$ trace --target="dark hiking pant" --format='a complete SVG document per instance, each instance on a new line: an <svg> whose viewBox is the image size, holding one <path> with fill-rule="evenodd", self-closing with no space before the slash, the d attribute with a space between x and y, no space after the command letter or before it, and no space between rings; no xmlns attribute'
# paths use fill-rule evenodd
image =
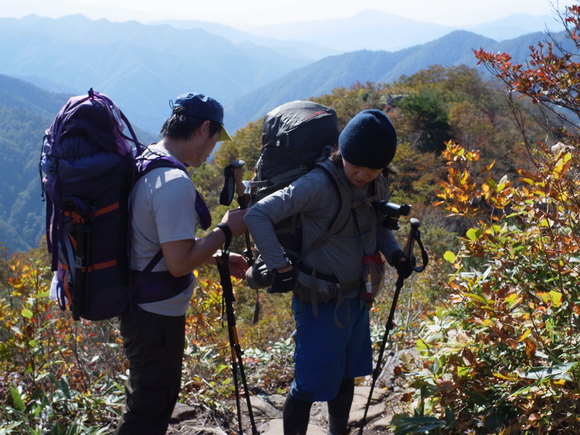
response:
<svg viewBox="0 0 580 435"><path fill-rule="evenodd" d="M129 361L130 374L127 390L126 409L116 433L120 435L165 435L180 390L181 372L185 335L185 316L174 317L160 315L137 309L134 313L128 312L121 316L121 334L123 338L126 356Z"/></svg>
<svg viewBox="0 0 580 435"><path fill-rule="evenodd" d="M311 401L305 401L295 398L290 392L286 399L283 410L283 427L284 435L302 435L306 434L310 416L310 412L313 402Z"/></svg>
<svg viewBox="0 0 580 435"><path fill-rule="evenodd" d="M350 411L354 395L354 378L347 378L342 381L338 394L333 400L328 401L329 422L328 435L341 435L347 432ZM305 401L295 398L290 392L286 399L283 411L283 419L284 435L304 435L307 431L310 413L313 401Z"/></svg>
<svg viewBox="0 0 580 435"><path fill-rule="evenodd" d="M334 399L328 402L329 424L329 429L328 433L331 435L341 435L347 432L350 411L354 395L354 378L343 379L337 396Z"/></svg>

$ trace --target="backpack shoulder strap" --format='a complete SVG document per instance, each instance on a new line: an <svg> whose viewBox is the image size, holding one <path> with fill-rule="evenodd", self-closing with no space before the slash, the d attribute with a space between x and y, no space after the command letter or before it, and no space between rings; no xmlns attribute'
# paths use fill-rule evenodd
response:
<svg viewBox="0 0 580 435"><path fill-rule="evenodd" d="M161 168L173 168L182 170L189 177L187 166L170 156L166 155L156 155L151 158L141 156L137 158L137 177L139 178L143 176L154 169ZM211 226L211 215L207 206L200 192L195 188L196 195L195 204L195 209L198 215L200 227L205 230Z"/></svg>
<svg viewBox="0 0 580 435"><path fill-rule="evenodd" d="M141 177L153 170L159 168L173 168L182 170L189 175L187 171L186 165L167 155L156 155L151 158L141 156L137 157L137 167L138 177Z"/></svg>
<svg viewBox="0 0 580 435"><path fill-rule="evenodd" d="M320 167L331 179L338 195L340 204L337 214L327 232L327 236L338 234L346 225L349 219L351 213L353 198L351 186L346 185L346 180L342 174L342 169L338 167L329 159L324 160L316 163L316 167Z"/></svg>
<svg viewBox="0 0 580 435"><path fill-rule="evenodd" d="M328 241L330 237L341 232L347 224L351 214L352 204L353 199L352 192L349 186L345 185L345 180L341 173L341 169L328 159L316 163L315 167L321 168L324 173L327 174L332 181L338 195L339 201L339 207L336 215L326 233L317 240L302 252L298 261L299 263L309 254L313 252Z"/></svg>

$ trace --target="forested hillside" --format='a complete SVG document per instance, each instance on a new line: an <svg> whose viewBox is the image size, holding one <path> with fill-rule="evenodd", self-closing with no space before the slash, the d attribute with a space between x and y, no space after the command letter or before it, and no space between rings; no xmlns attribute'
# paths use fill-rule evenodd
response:
<svg viewBox="0 0 580 435"><path fill-rule="evenodd" d="M40 212L41 208L40 180L38 174L38 164L44 131L67 98L63 95L52 94L19 80L0 75L0 146L2 150L2 157L0 161L0 170L3 186L0 192L0 233L2 237L1 243L13 250L27 250L34 246L31 241L38 240L43 230L44 221Z"/></svg>
<svg viewBox="0 0 580 435"><path fill-rule="evenodd" d="M530 48L528 63L519 63L507 54L476 50L476 59L499 80L490 81L478 70L465 66L433 66L390 83L369 83L337 88L315 100L336 109L341 127L362 108L382 108L398 130L399 144L392 166L392 201L412 204L411 216L420 219L422 240L431 258L427 269L406 279L387 346L389 362L376 385L397 402L369 418L366 433L470 433L575 434L580 432L580 367L578 335L580 328L580 146L578 89L580 77L580 5L563 10L572 50L561 50L557 44L542 43ZM42 432L80 434L112 431L122 406L127 365L122 355L117 321L73 322L68 312L60 312L48 298L50 277L44 253L34 250L2 259L0 275L0 431L21 433L25 427ZM203 267L188 311L181 402L189 407L190 417L210 433L237 431L234 388L229 368L231 352L223 319L222 288L214 266ZM256 293L234 278L235 306L240 341L252 396L267 398L287 391L292 378L293 321L288 294ZM196 184L208 200L216 220L229 208L217 205L225 168L234 158L246 161L244 179L250 179L260 150L261 122L256 120L238 131L232 142L224 143L212 160L191 173ZM375 354L381 343L397 276L389 267L382 293L370 311ZM397 236L404 241L410 225L403 216ZM252 323L256 298L262 304L260 322ZM350 428L356 433L360 416L351 417ZM242 251L244 240L236 238L233 250ZM387 426L372 426L381 417L389 421ZM357 380L357 386L369 386L370 378Z"/></svg>

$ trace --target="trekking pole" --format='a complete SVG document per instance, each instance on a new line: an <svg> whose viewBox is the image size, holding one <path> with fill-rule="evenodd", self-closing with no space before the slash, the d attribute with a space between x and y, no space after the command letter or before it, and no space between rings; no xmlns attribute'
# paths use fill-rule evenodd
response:
<svg viewBox="0 0 580 435"><path fill-rule="evenodd" d="M239 427L239 434L243 433L242 427L241 410L238 383L238 369L242 382L247 406L253 434L258 434L254 419L242 357L243 353L240 346L236 327L236 321L233 306L234 298L228 263L229 257L229 253L226 246L217 261L223 293L223 299L225 306L229 340L231 351L232 365L231 363L234 380Z"/></svg>
<svg viewBox="0 0 580 435"><path fill-rule="evenodd" d="M234 193L237 193L237 201L241 209L247 209L250 205L250 197L243 180L243 170L245 163L243 160L234 160L232 163L224 168L224 186L220 195L220 204L225 205L230 205L233 199ZM251 240L249 231L244 232L245 242L245 248L242 254L246 260L250 268L254 263L254 258ZM253 317L253 324L257 323L259 319L261 308L259 291L256 288L256 298Z"/></svg>
<svg viewBox="0 0 580 435"><path fill-rule="evenodd" d="M367 400L364 413L360 424L359 435L362 435L366 420L368 411L374 390L375 384L381 372L382 366L382 361L389 333L394 325L394 316L400 292L404 284L406 278L399 274L396 284L394 294L385 328L385 330L376 365L372 375L372 381L370 391ZM428 256L421 241L419 228L420 224L419 220L411 217L410 222L411 227L404 251L404 255L413 262L413 271L418 273L423 272L428 262ZM421 251L422 261L422 266L415 266L415 258L413 254L413 249L415 241L419 246Z"/></svg>
<svg viewBox="0 0 580 435"><path fill-rule="evenodd" d="M241 209L247 209L250 205L250 196L243 179L243 166L238 166L233 169L238 203ZM245 248L242 254L245 258L249 267L251 267L254 263L254 258L249 230L246 230L244 234L245 240ZM255 288L256 297L252 324L256 324L259 320L261 309L259 290Z"/></svg>
<svg viewBox="0 0 580 435"><path fill-rule="evenodd" d="M234 179L237 196L237 201L241 209L246 209L249 205L249 196L246 192L246 188L243 181L243 166L245 162L241 160L238 160L238 165L234 167L233 172ZM254 261L252 248L249 231L244 232L245 240L245 244L246 248L243 252L243 256L244 256L249 266L253 265Z"/></svg>
<svg viewBox="0 0 580 435"><path fill-rule="evenodd" d="M242 358L243 353L240 346L237 332L235 315L233 305L235 301L229 268L229 245L225 245L221 255L217 259L217 263L223 294L223 300L228 328L228 334L231 353L231 365L233 376L236 400L239 434L243 434L242 415L241 411L240 394L238 383L238 370L242 383L249 417L252 429L252 434L258 434L253 414L247 381ZM234 187L236 187L236 179L241 180L244 162L239 159L227 167L224 171L225 179L226 177L224 188L220 196L220 204L225 205L229 205L233 199ZM245 208L240 201L240 197L244 197L243 192L237 189L238 195L238 201L241 208ZM249 248L249 235L247 238L248 250Z"/></svg>
<svg viewBox="0 0 580 435"><path fill-rule="evenodd" d="M234 193L237 193L237 201L241 209L247 209L249 200L243 181L243 170L245 163L243 160L234 160L232 163L224 168L224 186L220 195L219 201L221 205L230 205L233 199ZM250 267L254 261L249 232L245 231L245 243L246 247L243 254Z"/></svg>

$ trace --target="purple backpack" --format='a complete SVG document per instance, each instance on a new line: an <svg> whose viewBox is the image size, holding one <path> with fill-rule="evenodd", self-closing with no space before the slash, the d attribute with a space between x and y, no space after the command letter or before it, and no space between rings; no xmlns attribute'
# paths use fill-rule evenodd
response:
<svg viewBox="0 0 580 435"><path fill-rule="evenodd" d="M100 320L116 316L124 311L128 303L129 267L128 257L129 225L128 197L136 176L136 157L142 149L128 120L110 98L91 89L87 95L71 97L61 109L45 133L40 164L43 192L46 202L46 240L51 259L51 269L56 272L51 290L57 297L62 309L70 308L74 319ZM124 134L125 127L129 130L130 137Z"/></svg>
<svg viewBox="0 0 580 435"><path fill-rule="evenodd" d="M45 133L42 149L40 167L43 192L46 202L46 240L51 259L51 268L55 272L50 294L57 299L62 309L70 308L74 319L102 320L120 315L131 305L167 299L186 289L193 281L193 273L177 278L166 271L153 272L153 268L163 258L161 249L143 271L131 271L129 263L130 223L129 194L136 180L155 168L166 167L188 171L183 164L167 156L146 156L145 147L140 144L127 118L110 98L90 89L88 95L71 97L59 112ZM198 193L195 205L201 227L207 230L212 220L202 197ZM126 126L131 136L123 134Z"/></svg>

